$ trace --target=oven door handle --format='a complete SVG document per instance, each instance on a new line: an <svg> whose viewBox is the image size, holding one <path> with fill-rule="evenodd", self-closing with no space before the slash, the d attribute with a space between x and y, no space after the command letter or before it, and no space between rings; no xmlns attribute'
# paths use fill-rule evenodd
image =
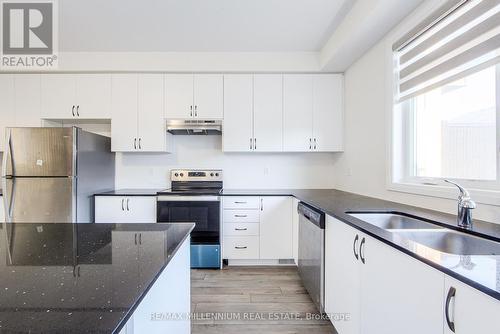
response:
<svg viewBox="0 0 500 334"><path fill-rule="evenodd" d="M216 202L220 201L220 197L218 196L172 196L169 195L165 196L158 196L158 202Z"/></svg>

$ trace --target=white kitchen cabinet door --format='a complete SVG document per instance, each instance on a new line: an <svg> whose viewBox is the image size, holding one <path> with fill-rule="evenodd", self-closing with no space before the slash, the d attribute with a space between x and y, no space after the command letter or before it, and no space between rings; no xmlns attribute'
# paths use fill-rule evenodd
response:
<svg viewBox="0 0 500 334"><path fill-rule="evenodd" d="M14 76L15 84L15 126L18 127L40 127L41 125L40 114L41 102L41 89L40 85L41 75L37 74L22 74Z"/></svg>
<svg viewBox="0 0 500 334"><path fill-rule="evenodd" d="M450 295L450 302L444 308L445 312L448 311L449 320L454 326L455 330L453 333L445 318L444 325L444 334L466 334L489 333L498 333L500 326L500 322L499 318L500 312L500 301L493 298L449 276L445 276L445 286L442 298L445 303L451 288L455 289L455 293Z"/></svg>
<svg viewBox="0 0 500 334"><path fill-rule="evenodd" d="M116 196L95 196L95 223L121 223L125 220L126 216L126 197Z"/></svg>
<svg viewBox="0 0 500 334"><path fill-rule="evenodd" d="M41 119L71 119L76 117L76 82L75 75L71 74L43 74L41 77Z"/></svg>
<svg viewBox="0 0 500 334"><path fill-rule="evenodd" d="M223 144L223 151L228 152L246 152L251 151L253 147L252 143L253 137L253 76L245 74L224 75L224 103Z"/></svg>
<svg viewBox="0 0 500 334"><path fill-rule="evenodd" d="M127 219L123 223L156 223L157 217L157 210L156 208L157 200L156 196L130 196L126 198L125 208L126 206L126 215Z"/></svg>
<svg viewBox="0 0 500 334"><path fill-rule="evenodd" d="M261 197L260 232L260 259L293 259L292 240L292 198L284 196L266 196Z"/></svg>
<svg viewBox="0 0 500 334"><path fill-rule="evenodd" d="M223 119L223 74L194 74L194 117L200 119Z"/></svg>
<svg viewBox="0 0 500 334"><path fill-rule="evenodd" d="M365 262L361 267L361 333L386 334L439 334L443 332L443 290L444 274L406 255L395 249L367 236L363 236L360 242L360 257Z"/></svg>
<svg viewBox="0 0 500 334"><path fill-rule="evenodd" d="M163 75L159 74L140 74L138 77L138 141L137 146L139 151L150 152L162 152L166 151L166 125L164 115L164 82Z"/></svg>
<svg viewBox="0 0 500 334"><path fill-rule="evenodd" d="M136 151L138 147L137 138L137 119L138 97L138 74L115 74L112 78L112 118L111 127L112 151L117 152L121 151L123 152Z"/></svg>
<svg viewBox="0 0 500 334"><path fill-rule="evenodd" d="M306 74L291 74L283 76L283 91L284 114L283 118L284 122L283 127L284 151L293 152L303 152L312 150L312 136L313 126L312 122L313 94L313 76Z"/></svg>
<svg viewBox="0 0 500 334"><path fill-rule="evenodd" d="M359 231L336 219L328 215L326 216L325 239L325 312L334 316L331 320L336 329L339 334L359 334L361 323L361 263L359 260L359 243L362 236Z"/></svg>
<svg viewBox="0 0 500 334"><path fill-rule="evenodd" d="M5 221L5 214L4 205L3 196L0 196L0 223L6 222Z"/></svg>
<svg viewBox="0 0 500 334"><path fill-rule="evenodd" d="M193 94L193 74L167 74L165 77L165 117L168 119L188 119L194 117Z"/></svg>
<svg viewBox="0 0 500 334"><path fill-rule="evenodd" d="M111 74L80 74L76 76L76 101L74 102L77 106L77 117L81 119L111 119Z"/></svg>
<svg viewBox="0 0 500 334"><path fill-rule="evenodd" d="M95 196L95 223L156 223L156 196Z"/></svg>
<svg viewBox="0 0 500 334"><path fill-rule="evenodd" d="M319 74L314 76L313 81L313 147L314 151L328 152L343 151L343 76L339 74Z"/></svg>
<svg viewBox="0 0 500 334"><path fill-rule="evenodd" d="M278 152L283 150L283 76L279 74L256 74L254 77L254 147L255 151L264 152Z"/></svg>
<svg viewBox="0 0 500 334"><path fill-rule="evenodd" d="M0 74L0 152L5 150L5 128L15 125L15 114L14 91L14 75L8 74Z"/></svg>

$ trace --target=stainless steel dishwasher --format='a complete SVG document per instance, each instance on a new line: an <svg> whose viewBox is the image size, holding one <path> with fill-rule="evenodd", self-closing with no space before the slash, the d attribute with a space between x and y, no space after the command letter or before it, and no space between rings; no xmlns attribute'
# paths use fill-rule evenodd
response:
<svg viewBox="0 0 500 334"><path fill-rule="evenodd" d="M324 313L324 254L325 232L325 214L322 212L310 206L300 202L298 206L299 220L299 235L298 270L303 283L311 298L321 313Z"/></svg>

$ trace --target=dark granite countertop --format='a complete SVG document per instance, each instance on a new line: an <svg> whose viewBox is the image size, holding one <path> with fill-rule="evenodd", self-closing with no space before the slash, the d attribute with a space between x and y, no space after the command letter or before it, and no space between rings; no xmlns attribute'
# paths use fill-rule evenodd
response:
<svg viewBox="0 0 500 334"><path fill-rule="evenodd" d="M195 224L2 224L0 230L0 333L115 333L119 332L144 296L193 229ZM142 245L136 245L133 240L137 232L142 234ZM141 253L139 247L144 248Z"/></svg>
<svg viewBox="0 0 500 334"><path fill-rule="evenodd" d="M456 226L456 216L436 211L416 207L342 191L331 189L223 189L221 196L292 196L306 203L391 246L493 297L500 300L500 256L489 255L471 256L462 256L440 252L412 241L400 237L392 233L351 216L345 213L352 211L394 212L400 212L420 217L448 228L500 242L500 224L496 224L475 220L472 231L465 231ZM145 191L144 195L150 193ZM141 193L138 189L136 193Z"/></svg>
<svg viewBox="0 0 500 334"><path fill-rule="evenodd" d="M104 192L96 194L94 195L97 196L157 196L158 192L164 189L116 189L116 190Z"/></svg>
<svg viewBox="0 0 500 334"><path fill-rule="evenodd" d="M469 256L450 254L438 251L404 238L356 218L346 213L360 211L387 212L400 212L420 217L448 228L487 238L495 241L500 242L500 224L495 224L474 220L474 225L472 231L465 231L456 226L456 216L440 212L383 200L337 190L323 189L315 189L307 190L303 189L251 190L231 190L224 189L223 196L259 196L286 195L293 196L309 205L314 207L383 242L402 251L407 254L495 298L500 300L500 255L479 255Z"/></svg>

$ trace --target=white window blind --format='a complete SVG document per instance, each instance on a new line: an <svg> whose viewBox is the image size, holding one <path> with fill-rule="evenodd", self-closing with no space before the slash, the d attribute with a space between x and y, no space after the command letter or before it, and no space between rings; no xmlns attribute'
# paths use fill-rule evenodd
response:
<svg viewBox="0 0 500 334"><path fill-rule="evenodd" d="M427 21L425 26L420 25L393 46L396 64L397 84L396 102L400 102L466 76L500 62L500 0L455 0L440 9L440 13L434 13Z"/></svg>

